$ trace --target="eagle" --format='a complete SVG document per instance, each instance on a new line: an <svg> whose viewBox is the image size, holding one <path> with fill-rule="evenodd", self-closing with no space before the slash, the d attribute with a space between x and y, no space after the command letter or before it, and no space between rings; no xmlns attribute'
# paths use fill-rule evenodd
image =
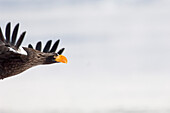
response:
<svg viewBox="0 0 170 113"><path fill-rule="evenodd" d="M20 36L17 38L18 31L19 27L19 23L17 24L16 25L11 34L11 22L7 23L4 36L0 26L0 79L2 79L16 75L32 67L39 65L49 64L60 63L67 63L67 58L64 56L62 54L65 48L62 48L56 52L57 48L59 44L60 40L58 40L54 43L52 47L51 48L52 40L47 41L47 42L42 51L42 42L40 41L36 44L35 48L30 44L29 43L28 47L20 47L22 43L26 33L26 31L22 32ZM25 54L21 52L22 49L25 53ZM5 39L4 37L5 35Z"/></svg>

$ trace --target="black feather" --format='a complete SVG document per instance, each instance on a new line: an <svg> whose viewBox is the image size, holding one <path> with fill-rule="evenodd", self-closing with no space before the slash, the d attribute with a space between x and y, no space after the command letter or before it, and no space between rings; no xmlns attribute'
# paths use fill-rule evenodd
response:
<svg viewBox="0 0 170 113"><path fill-rule="evenodd" d="M28 48L32 48L33 50L33 46L30 44L29 43Z"/></svg>
<svg viewBox="0 0 170 113"><path fill-rule="evenodd" d="M26 33L27 32L23 32L20 37L18 41L17 42L15 47L18 49L22 42Z"/></svg>
<svg viewBox="0 0 170 113"><path fill-rule="evenodd" d="M39 41L36 46L36 50L41 51L42 44L41 41Z"/></svg>
<svg viewBox="0 0 170 113"><path fill-rule="evenodd" d="M43 52L47 53L47 51L48 53L52 42L52 40L49 40L46 44L43 50Z"/></svg>
<svg viewBox="0 0 170 113"><path fill-rule="evenodd" d="M6 33L5 31L6 35L5 33L6 37L6 42L9 43L10 41L10 29L11 23L9 22L6 27Z"/></svg>
<svg viewBox="0 0 170 113"><path fill-rule="evenodd" d="M63 52L65 48L60 49L57 53L57 54L61 55Z"/></svg>
<svg viewBox="0 0 170 113"><path fill-rule="evenodd" d="M3 42L4 42L5 39L4 38L1 28L0 29L0 41Z"/></svg>
<svg viewBox="0 0 170 113"><path fill-rule="evenodd" d="M16 40L19 27L19 24L17 24L14 29L12 36L12 39L11 44L14 45L15 45Z"/></svg>
<svg viewBox="0 0 170 113"><path fill-rule="evenodd" d="M58 45L60 41L61 40L57 40L50 51L51 52L55 52L57 49Z"/></svg>

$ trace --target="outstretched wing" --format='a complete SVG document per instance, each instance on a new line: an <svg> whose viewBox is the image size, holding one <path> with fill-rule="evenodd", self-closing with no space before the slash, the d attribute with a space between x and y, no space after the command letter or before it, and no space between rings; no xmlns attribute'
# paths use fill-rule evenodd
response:
<svg viewBox="0 0 170 113"><path fill-rule="evenodd" d="M19 27L19 24L18 24L13 28L15 29L13 31L11 36L11 23L9 22L6 27L5 32L5 37L6 37L5 39L1 29L0 27L0 59L1 61L5 59L7 59L11 57L16 57L20 55L22 55L16 51L18 51L21 44L23 40L26 33L27 32L23 32L19 37L18 41L16 41Z"/></svg>
<svg viewBox="0 0 170 113"><path fill-rule="evenodd" d="M40 41L37 43L35 49L42 52L47 53L55 53L58 47L60 40L57 40L53 45L51 49L52 40L49 40L46 44L43 50L44 51L40 51L42 50L42 42ZM59 55L61 55L63 52L65 48L60 49L57 53ZM29 43L28 48L30 48L34 49L32 45L30 44Z"/></svg>

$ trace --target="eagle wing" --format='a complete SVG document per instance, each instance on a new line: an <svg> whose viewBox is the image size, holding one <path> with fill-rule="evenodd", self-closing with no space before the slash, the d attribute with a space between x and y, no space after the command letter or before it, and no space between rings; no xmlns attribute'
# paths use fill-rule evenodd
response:
<svg viewBox="0 0 170 113"><path fill-rule="evenodd" d="M19 24L17 24L14 28L13 33L12 31L12 36L10 36L11 34L11 23L9 22L6 27L5 32L5 37L6 37L5 39L1 29L0 27L0 62L1 62L12 57L17 57L21 55L22 54L18 53L19 48L23 40L26 33L27 32L23 32L20 36L18 40L19 41L16 41L19 27Z"/></svg>
<svg viewBox="0 0 170 113"><path fill-rule="evenodd" d="M60 40L57 40L53 45L51 49L52 40L51 40L47 41L47 43L45 45L44 49L42 51L42 42L40 41L36 44L35 49L36 50L46 53L55 53L58 47ZM56 54L61 55L63 52L65 48L61 48ZM29 43L28 48L30 48L34 49L32 45L30 44Z"/></svg>

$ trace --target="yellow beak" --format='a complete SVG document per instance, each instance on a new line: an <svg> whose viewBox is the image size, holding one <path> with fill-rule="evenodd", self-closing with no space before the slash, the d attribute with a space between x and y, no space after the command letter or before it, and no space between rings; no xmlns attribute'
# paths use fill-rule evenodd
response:
<svg viewBox="0 0 170 113"><path fill-rule="evenodd" d="M55 57L55 61L63 63L67 63L67 58L66 57L62 55L59 55Z"/></svg>

